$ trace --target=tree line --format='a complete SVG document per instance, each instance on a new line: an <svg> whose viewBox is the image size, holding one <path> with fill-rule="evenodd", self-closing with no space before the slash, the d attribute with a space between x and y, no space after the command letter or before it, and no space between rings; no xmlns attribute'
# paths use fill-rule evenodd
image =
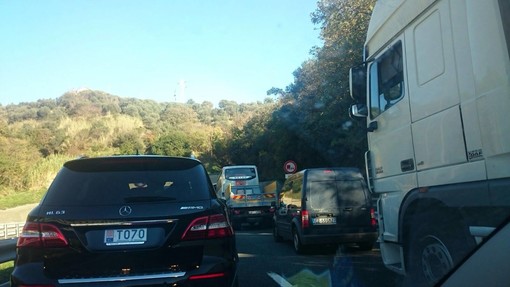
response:
<svg viewBox="0 0 510 287"><path fill-rule="evenodd" d="M152 154L182 156L194 156L202 161L210 173L217 173L222 166L232 164L254 164L258 166L261 180L284 179L283 164L286 160L295 160L299 169L324 166L355 166L363 168L363 154L366 149L366 138L364 124L350 119L347 110L351 103L349 95L348 69L362 61L363 44L370 14L375 0L322 0L317 3L317 8L311 15L311 20L321 31L322 47L312 47L310 58L294 71L294 81L284 88L273 87L268 90L268 98L262 102L242 104L232 101L222 100L216 107L210 102L197 103L191 100L185 103L161 102L124 97L97 90L70 91L55 99L41 99L35 102L0 106L0 197L17 192L45 189L64 161L80 156L94 156L124 154Z"/></svg>

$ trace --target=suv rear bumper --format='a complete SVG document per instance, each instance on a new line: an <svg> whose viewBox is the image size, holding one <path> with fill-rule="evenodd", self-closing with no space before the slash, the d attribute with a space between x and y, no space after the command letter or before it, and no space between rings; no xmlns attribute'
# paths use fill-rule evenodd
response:
<svg viewBox="0 0 510 287"><path fill-rule="evenodd" d="M199 269L189 271L160 273L155 274L131 275L106 276L90 278L54 279L47 277L44 272L44 268L42 264L28 264L16 267L11 277L11 286L15 287L23 284L34 285L38 284L58 287L59 286L87 287L100 286L122 287L129 283L130 284L143 286L148 285L159 285L174 284L171 286L233 286L237 272L237 261L229 262L225 260L219 260L215 262L204 262ZM18 278L24 278L23 280Z"/></svg>

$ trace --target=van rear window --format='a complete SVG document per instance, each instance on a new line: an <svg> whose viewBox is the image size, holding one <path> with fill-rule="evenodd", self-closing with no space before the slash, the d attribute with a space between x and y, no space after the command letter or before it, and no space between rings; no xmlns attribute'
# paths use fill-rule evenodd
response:
<svg viewBox="0 0 510 287"><path fill-rule="evenodd" d="M307 197L310 209L335 209L342 206L357 206L366 204L365 191L362 182L359 180L344 180L340 181L314 181L310 182L309 193Z"/></svg>

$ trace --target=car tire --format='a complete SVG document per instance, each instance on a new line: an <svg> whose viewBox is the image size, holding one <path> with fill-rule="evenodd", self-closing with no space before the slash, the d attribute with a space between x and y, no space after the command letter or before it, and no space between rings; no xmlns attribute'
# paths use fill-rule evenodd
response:
<svg viewBox="0 0 510 287"><path fill-rule="evenodd" d="M234 230L241 230L242 228L242 224L239 222L234 221L232 225Z"/></svg>
<svg viewBox="0 0 510 287"><path fill-rule="evenodd" d="M433 222L436 224L424 224L411 231L408 261L409 272L408 279L416 286L432 286L445 275L458 263L475 247L475 242L461 226L453 226L437 225L440 220L432 218L438 218L429 214L421 217L424 220L413 220L413 222ZM452 220L452 222L458 223L460 220ZM428 221L424 219L428 217Z"/></svg>
<svg viewBox="0 0 510 287"><path fill-rule="evenodd" d="M365 251L369 251L373 249L374 243L372 242L358 242L357 244L359 248L359 250Z"/></svg>
<svg viewBox="0 0 510 287"><path fill-rule="evenodd" d="M275 242L282 242L283 240L282 236L280 235L278 231L277 225L275 222L273 225L272 231L273 229L273 238Z"/></svg>
<svg viewBox="0 0 510 287"><path fill-rule="evenodd" d="M233 287L239 287L239 279L237 275L236 278L235 278L233 283L232 286Z"/></svg>
<svg viewBox="0 0 510 287"><path fill-rule="evenodd" d="M302 243L301 239L298 232L297 233L296 229L293 229L293 233L292 231L293 237L293 245L296 253L299 254L303 254L305 251L305 247Z"/></svg>

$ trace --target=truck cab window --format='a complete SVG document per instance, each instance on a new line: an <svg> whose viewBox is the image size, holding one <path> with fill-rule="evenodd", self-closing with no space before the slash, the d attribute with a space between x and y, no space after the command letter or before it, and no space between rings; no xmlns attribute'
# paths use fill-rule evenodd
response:
<svg viewBox="0 0 510 287"><path fill-rule="evenodd" d="M402 43L398 42L373 63L370 67L370 116L373 119L388 109L403 98L404 93L403 82Z"/></svg>

